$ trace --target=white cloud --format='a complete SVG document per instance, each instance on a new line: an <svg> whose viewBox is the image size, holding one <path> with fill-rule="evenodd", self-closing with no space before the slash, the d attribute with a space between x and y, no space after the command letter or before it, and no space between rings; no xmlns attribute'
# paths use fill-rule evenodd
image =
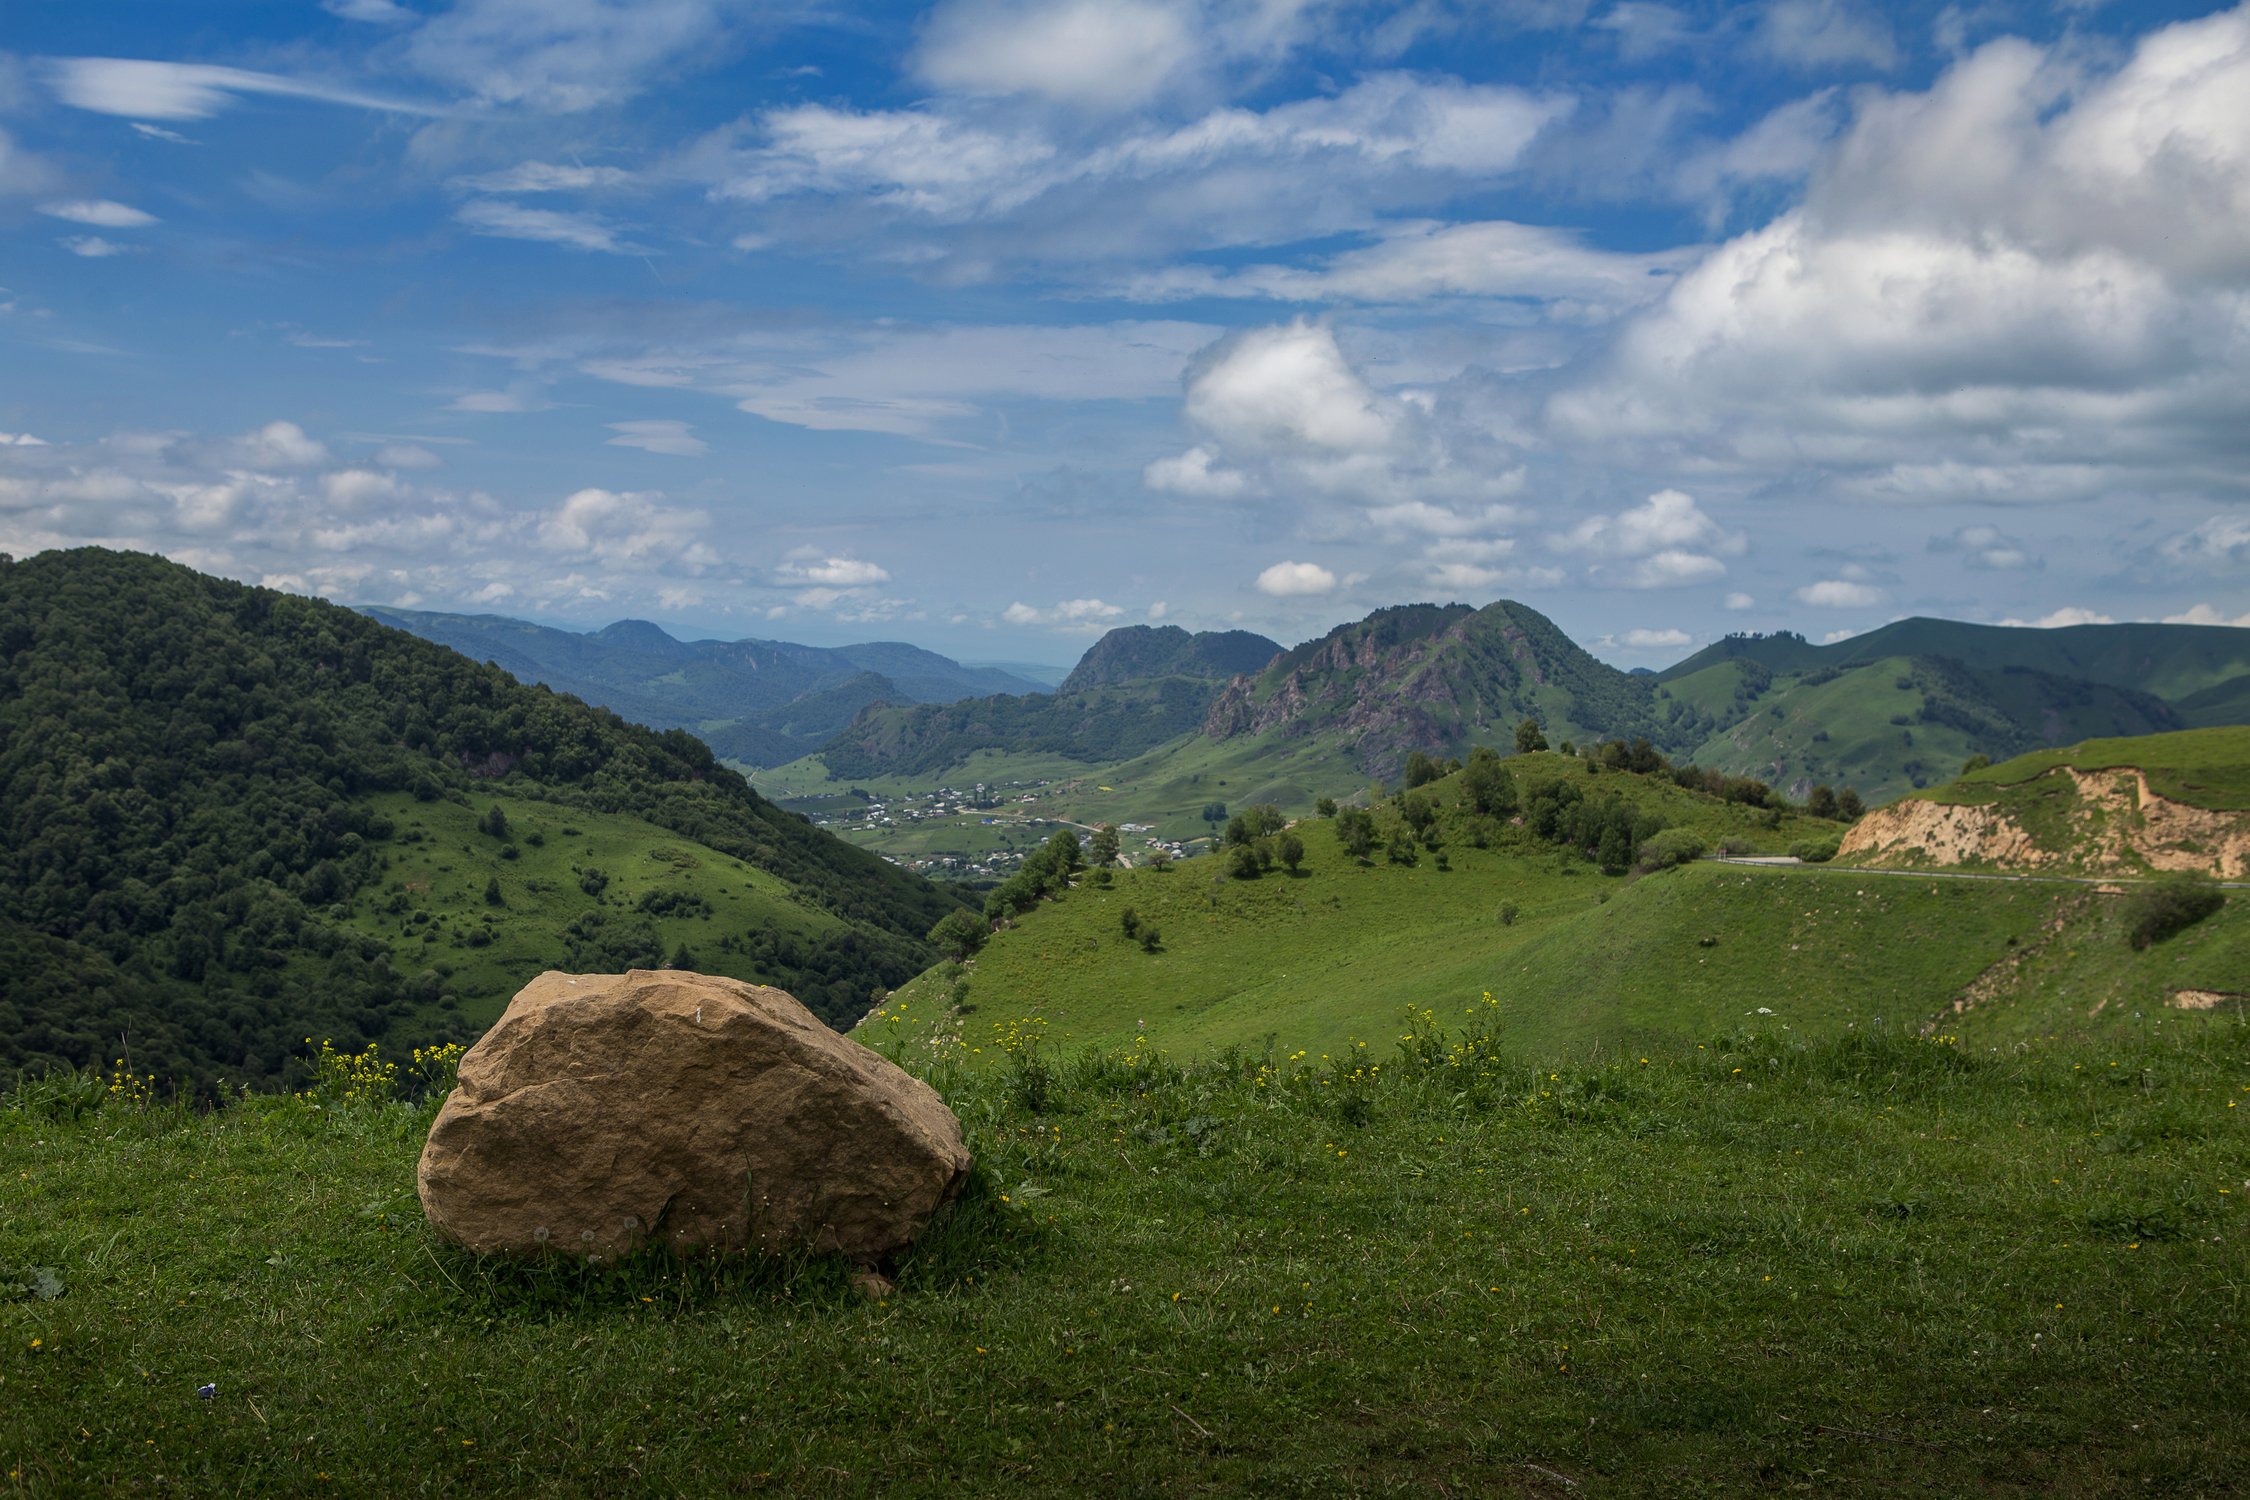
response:
<svg viewBox="0 0 2250 1500"><path fill-rule="evenodd" d="M1847 0L1773 0L1765 7L1752 34L1753 46L1772 58L1797 67L1818 69L1856 62L1883 71L1898 65L1898 45L1882 15Z"/></svg>
<svg viewBox="0 0 2250 1500"><path fill-rule="evenodd" d="M2080 606L2064 606L2036 619L2007 618L1998 622L2003 626L2046 629L2095 624L2114 624L2114 617Z"/></svg>
<svg viewBox="0 0 2250 1500"><path fill-rule="evenodd" d="M49 446L44 440L27 433L12 433L0 432L0 446L40 447Z"/></svg>
<svg viewBox="0 0 2250 1500"><path fill-rule="evenodd" d="M2167 538L2160 546L2161 554L2175 564L2195 566L2221 565L2232 566L2250 562L2250 516L2221 514L2213 516L2186 532Z"/></svg>
<svg viewBox="0 0 2250 1500"><path fill-rule="evenodd" d="M1549 538L1554 550L1630 562L1624 569L1596 562L1587 572L1596 583L1619 583L1632 588L1672 587L1712 581L1728 571L1718 554L1737 555L1746 548L1746 537L1725 530L1682 491L1665 489L1652 494L1640 505L1616 514L1591 516L1569 531Z"/></svg>
<svg viewBox="0 0 2250 1500"><path fill-rule="evenodd" d="M518 413L544 409L543 404L517 392L485 391L465 393L455 398L448 406L449 410L487 414Z"/></svg>
<svg viewBox="0 0 2250 1500"><path fill-rule="evenodd" d="M1686 440L1704 467L1838 501L2030 503L2207 491L2209 467L2227 466L2240 416L2227 397L2250 380L2250 324L2239 311L2250 288L2250 8L2151 31L2111 70L2086 65L2091 55L2003 39L1959 60L1925 92L1863 91L1799 206L1719 247L1625 326L1605 360L1564 380L1546 410L1555 438L1654 466Z"/></svg>
<svg viewBox="0 0 2250 1500"><path fill-rule="evenodd" d="M402 24L417 19L416 13L392 0L322 0L323 9L344 19L375 24Z"/></svg>
<svg viewBox="0 0 2250 1500"><path fill-rule="evenodd" d="M1212 469L1216 456L1210 448L1198 444L1179 455L1150 462L1143 470L1144 483L1151 489L1202 498L1231 499L1244 494L1250 486L1247 476L1238 471Z"/></svg>
<svg viewBox="0 0 2250 1500"><path fill-rule="evenodd" d="M49 159L23 149L6 130L0 128L0 197L42 194L53 190L60 185L63 175L60 169Z"/></svg>
<svg viewBox="0 0 2250 1500"><path fill-rule="evenodd" d="M618 239L616 230L590 214L531 208L495 199L475 199L461 205L454 214L457 221L479 235L557 244L580 250L613 254L644 254L643 248Z"/></svg>
<svg viewBox="0 0 2250 1500"><path fill-rule="evenodd" d="M375 451L374 458L377 463L393 469L421 470L439 468L443 461L430 449L414 444L393 444L384 444Z"/></svg>
<svg viewBox="0 0 2250 1500"><path fill-rule="evenodd" d="M1462 224L1418 223L1386 227L1379 243L1310 265L1255 265L1225 272L1195 265L1175 265L1129 277L1122 288L1125 296L1150 301L1212 296L1252 297L1305 302L1407 303L1446 297L1517 298L1543 302L1565 301L1607 311L1633 306L1663 294L1672 276L1695 259L1688 250L1633 255L1590 249L1573 232L1500 220Z"/></svg>
<svg viewBox="0 0 2250 1500"><path fill-rule="evenodd" d="M1201 440L1187 452L1143 471L1148 482L1161 487L1194 484L1205 494L1288 495L1368 506L1377 525L1391 526L1426 521L1431 532L1494 524L1509 514L1490 503L1522 486L1522 466L1503 453L1463 454L1434 416L1430 399L1418 392L1379 393L1350 365L1329 327L1300 318L1286 325L1249 329L1230 335L1204 352L1190 370L1183 415ZM1467 520L1483 500L1481 520Z"/></svg>
<svg viewBox="0 0 2250 1500"><path fill-rule="evenodd" d="M196 146L202 143L176 131L139 121L133 121L129 127L145 138L180 145Z"/></svg>
<svg viewBox="0 0 2250 1500"><path fill-rule="evenodd" d="M721 54L730 15L742 9L723 0L462 0L417 28L406 43L405 59L425 74L466 89L483 102L565 113L583 111L631 97L655 74L690 67Z"/></svg>
<svg viewBox="0 0 2250 1500"><path fill-rule="evenodd" d="M110 58L65 58L53 63L51 77L56 93L66 104L88 111L144 121L206 119L233 105L238 94L253 94L303 98L389 112L426 115L437 111L427 106L383 98L328 83L227 67L173 62Z"/></svg>
<svg viewBox="0 0 2250 1500"><path fill-rule="evenodd" d="M290 469L314 467L328 461L328 451L325 445L309 436L295 423L280 419L235 439L231 447L238 460L249 467Z"/></svg>
<svg viewBox="0 0 2250 1500"><path fill-rule="evenodd" d="M2217 608L2206 602L2196 604L2181 613L2164 617L2164 623L2212 626L2226 626L2250 628L2250 610L2230 618Z"/></svg>
<svg viewBox="0 0 2250 1500"><path fill-rule="evenodd" d="M454 177L447 185L458 190L492 194L512 194L611 189L627 186L635 181L633 174L615 167L589 167L582 164L560 165L537 161L526 161L514 167L499 171Z"/></svg>
<svg viewBox="0 0 2250 1500"><path fill-rule="evenodd" d="M811 584L840 589L855 589L888 582L892 579L888 571L874 563L846 556L824 555L809 548L796 553L776 571L777 578L788 585Z"/></svg>
<svg viewBox="0 0 2250 1500"><path fill-rule="evenodd" d="M127 205L109 200L67 200L41 204L38 211L48 216L94 227L116 229L143 227L158 222L155 216Z"/></svg>
<svg viewBox="0 0 2250 1500"><path fill-rule="evenodd" d="M569 495L556 510L539 520L537 536L542 547L602 564L657 560L695 573L717 564L718 556L700 537L709 524L706 512L669 507L657 492L616 492L589 487Z"/></svg>
<svg viewBox="0 0 2250 1500"><path fill-rule="evenodd" d="M1728 611L1739 612L1753 609L1757 603L1753 596L1745 592L1736 591L1728 593L1723 600L1722 607Z"/></svg>
<svg viewBox="0 0 2250 1500"><path fill-rule="evenodd" d="M1873 585L1846 579L1831 579L1818 581L1795 590L1795 597L1802 603L1819 608L1863 608L1876 606L1886 601L1887 595L1882 589Z"/></svg>
<svg viewBox="0 0 2250 1500"><path fill-rule="evenodd" d="M1000 616L1006 623L1021 626L1041 625L1075 633L1092 633L1106 630L1107 622L1123 616L1124 609L1096 598L1064 600L1050 609L1041 610L1020 601L1012 602Z"/></svg>
<svg viewBox="0 0 2250 1500"><path fill-rule="evenodd" d="M654 453L678 456L700 456L708 452L708 444L693 436L691 424L677 420L634 420L606 424L619 435L605 441L610 445L636 448Z"/></svg>
<svg viewBox="0 0 2250 1500"><path fill-rule="evenodd" d="M2036 568L2041 564L2024 542L1988 524L1979 524L1960 528L1949 534L1931 537L1927 548L1932 553L1961 555L1964 567L1980 571L2016 571Z"/></svg>
<svg viewBox="0 0 2250 1500"><path fill-rule="evenodd" d="M97 236L72 236L59 239L57 243L74 255L89 259L101 259L132 253L134 247L113 242Z"/></svg>
<svg viewBox="0 0 2250 1500"><path fill-rule="evenodd" d="M923 77L942 89L995 94L1037 94L1060 103L1104 109L1135 104L1163 91L1176 73L1198 61L1205 53L1186 7L1143 0L953 0L936 8L926 21L914 64Z"/></svg>
<svg viewBox="0 0 2250 1500"><path fill-rule="evenodd" d="M1258 574L1255 585L1260 592L1277 597L1309 596L1326 594L1334 591L1339 583L1336 575L1325 567L1311 563L1284 561L1268 567Z"/></svg>
<svg viewBox="0 0 2250 1500"><path fill-rule="evenodd" d="M1151 603L1146 610L1147 618L1153 621L1160 621L1165 618L1169 607L1166 601L1159 600Z"/></svg>
<svg viewBox="0 0 2250 1500"><path fill-rule="evenodd" d="M1685 632L1676 628L1655 629L1645 628L1636 628L1626 631L1620 640L1624 646L1639 650L1647 650L1682 647L1691 644L1693 638Z"/></svg>

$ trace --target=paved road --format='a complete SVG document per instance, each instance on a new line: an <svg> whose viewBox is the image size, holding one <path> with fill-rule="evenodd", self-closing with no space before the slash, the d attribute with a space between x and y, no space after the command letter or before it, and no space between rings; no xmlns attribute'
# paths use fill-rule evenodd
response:
<svg viewBox="0 0 2250 1500"><path fill-rule="evenodd" d="M1708 856L1698 862L1739 865L1762 869L1860 876L2066 884L2090 886L2129 884L2146 877L2076 877L2057 875L2008 874L1991 872L1918 870L1807 863L1792 856ZM2218 882L2222 889L2250 890L2250 881Z"/></svg>

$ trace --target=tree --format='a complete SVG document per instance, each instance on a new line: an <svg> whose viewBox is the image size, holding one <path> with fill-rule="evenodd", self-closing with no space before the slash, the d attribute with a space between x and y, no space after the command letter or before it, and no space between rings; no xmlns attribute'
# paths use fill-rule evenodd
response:
<svg viewBox="0 0 2250 1500"><path fill-rule="evenodd" d="M1479 746L1472 751L1462 774L1462 788L1471 810L1481 815L1504 816L1514 813L1517 804L1513 777L1505 769L1500 757L1487 746Z"/></svg>
<svg viewBox="0 0 2250 1500"><path fill-rule="evenodd" d="M1141 919L1135 907L1127 906L1121 914L1120 920L1123 933L1128 938L1136 937L1140 929Z"/></svg>
<svg viewBox="0 0 2250 1500"><path fill-rule="evenodd" d="M1316 799L1315 810L1315 816L1326 819L1333 818L1337 815L1338 805L1333 797L1324 796Z"/></svg>
<svg viewBox="0 0 2250 1500"><path fill-rule="evenodd" d="M1837 816L1841 821L1856 822L1864 815L1865 809L1860 795L1854 788L1845 787L1838 794Z"/></svg>
<svg viewBox="0 0 2250 1500"><path fill-rule="evenodd" d="M1278 839L1277 850L1280 859L1293 876L1297 873L1305 855L1305 849L1302 841L1294 832L1283 832Z"/></svg>
<svg viewBox="0 0 2250 1500"><path fill-rule="evenodd" d="M1418 788L1438 779L1443 773L1442 767L1425 752L1418 749L1411 752L1406 761L1404 771L1404 784L1407 789Z"/></svg>
<svg viewBox="0 0 2250 1500"><path fill-rule="evenodd" d="M1987 754L1978 753L1971 756L1964 763L1959 774L1966 775L1988 767L1993 763Z"/></svg>
<svg viewBox="0 0 2250 1500"><path fill-rule="evenodd" d="M1161 948L1161 936L1159 928L1153 925L1145 925L1140 929L1138 940L1143 951L1154 954Z"/></svg>
<svg viewBox="0 0 2250 1500"><path fill-rule="evenodd" d="M1088 852L1090 862L1097 868L1113 867L1118 862L1120 842L1118 825L1105 823L1099 827L1091 839Z"/></svg>
<svg viewBox="0 0 2250 1500"><path fill-rule="evenodd" d="M1253 880L1259 878L1262 868L1256 849L1249 843L1233 845L1228 858L1227 871L1232 877L1239 880Z"/></svg>
<svg viewBox="0 0 2250 1500"><path fill-rule="evenodd" d="M1045 842L1042 849L1047 855L1058 884L1067 887L1069 876L1084 866L1084 858L1079 836L1075 830L1066 826L1057 829Z"/></svg>
<svg viewBox="0 0 2250 1500"><path fill-rule="evenodd" d="M484 901L488 906L500 907L505 905L503 894L496 876L489 878L483 896Z"/></svg>
<svg viewBox="0 0 2250 1500"><path fill-rule="evenodd" d="M1373 817L1366 808L1348 807L1340 810L1336 820L1337 834L1341 845L1349 855L1363 863L1367 861L1375 842L1375 830Z"/></svg>
<svg viewBox="0 0 2250 1500"><path fill-rule="evenodd" d="M503 808L498 804L492 804L476 826L484 833L494 838L504 838L508 835L509 825Z"/></svg>
<svg viewBox="0 0 2250 1500"><path fill-rule="evenodd" d="M1424 834L1434 825L1437 815L1436 809L1430 798L1418 792L1406 795L1400 802L1400 814L1407 826L1417 835Z"/></svg>
<svg viewBox="0 0 2250 1500"><path fill-rule="evenodd" d="M1204 822L1215 825L1224 822L1228 817L1228 810L1224 801L1213 801L1205 804L1201 815Z"/></svg>
<svg viewBox="0 0 2250 1500"><path fill-rule="evenodd" d="M1826 819L1835 819L1838 815L1838 799L1834 789L1825 784L1819 784L1812 788L1807 800L1806 811L1811 816Z"/></svg>
<svg viewBox="0 0 2250 1500"><path fill-rule="evenodd" d="M1514 743L1518 753L1531 753L1548 749L1548 742L1535 718L1525 717L1517 726L1514 733Z"/></svg>
<svg viewBox="0 0 2250 1500"><path fill-rule="evenodd" d="M928 940L946 956L957 961L964 961L979 951L990 934L989 924L966 910L954 910L941 919L929 932Z"/></svg>

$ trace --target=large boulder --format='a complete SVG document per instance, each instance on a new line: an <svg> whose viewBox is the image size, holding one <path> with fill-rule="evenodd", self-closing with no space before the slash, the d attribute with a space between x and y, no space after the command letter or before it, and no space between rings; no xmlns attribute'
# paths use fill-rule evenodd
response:
<svg viewBox="0 0 2250 1500"><path fill-rule="evenodd" d="M516 995L497 1024L461 1058L458 1083L433 1125L417 1171L420 1198L434 1227L475 1252L560 1252L606 1259L649 1242L724 1251L813 1249L872 1263L907 1246L964 1181L970 1160L957 1119L932 1089L858 1043L833 1032L784 991L685 971L635 971L622 975L541 974Z"/></svg>

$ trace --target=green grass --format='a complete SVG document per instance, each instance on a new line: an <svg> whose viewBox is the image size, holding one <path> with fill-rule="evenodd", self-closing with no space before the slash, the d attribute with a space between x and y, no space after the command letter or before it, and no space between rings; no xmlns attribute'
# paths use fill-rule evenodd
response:
<svg viewBox="0 0 2250 1500"><path fill-rule="evenodd" d="M1401 1007L1490 991L1501 998L1511 1047L1583 1056L1603 1048L1673 1046L1766 1005L1787 1023L1829 1029L1852 1019L1926 1017L2040 927L2057 888L1700 865L1629 881L1601 876L1585 863L1514 837L1483 851L1458 840L1446 844L1447 871L1426 853L1415 866L1356 863L1339 848L1328 822L1298 824L1308 854L1300 876L1277 870L1253 882L1226 878L1217 858L1116 873L1106 889L1089 879L994 935L967 968L943 964L903 987L856 1033L866 1040L960 1032L976 1046L1021 1020L1042 1021L1059 1043L1120 1045L1144 1035L1182 1053L1276 1039L1284 1049L1336 1053L1354 1041L1386 1038ZM1161 951L1146 953L1122 926L1127 907L1162 933ZM1745 810L1706 807L1702 814L1722 826Z"/></svg>
<svg viewBox="0 0 2250 1500"><path fill-rule="evenodd" d="M939 1073L979 1161L966 1199L902 1265L885 1302L859 1300L832 1264L636 1262L612 1271L473 1260L432 1237L411 1189L426 1109L256 1101L205 1117L110 1104L73 1117L67 1088L36 1084L0 1104L0 1269L52 1268L63 1295L0 1301L0 1492L683 1494L1723 1495L1773 1493L2069 1496L2229 1493L2250 1469L2250 1431L2239 1415L2250 1320L2242 1289L2250 1187L2250 1055L2240 1029L2125 1038L2113 1049L1992 1051L1858 1032L1809 1047L1798 1034L1730 1034L1681 1059L1466 1068L1280 1074L1247 1059L1179 1066L1145 1054Z"/></svg>
<svg viewBox="0 0 2250 1500"><path fill-rule="evenodd" d="M482 1029L529 978L546 969L568 967L562 930L583 913L600 911L616 920L649 923L666 957L685 946L703 971L758 978L733 941L748 931L822 936L842 931L841 919L795 900L781 878L634 817L610 815L498 794L477 794L465 804L398 793L371 797L397 831L383 847L390 863L355 901L349 924L391 943L402 976L433 970L463 1019ZM707 909L652 916L637 910L642 899L667 892L699 898ZM505 838L480 832L478 821L496 804L508 819ZM609 877L598 895L587 892L581 879L592 870ZM489 906L483 895L492 880L499 882L503 905Z"/></svg>
<svg viewBox="0 0 2250 1500"><path fill-rule="evenodd" d="M2009 792L2065 766L2087 771L2132 768L2146 773L2152 790L2169 799L2214 810L2250 810L2250 727L2221 727L2118 739L2098 739L2063 748L2037 751L1966 774L1950 784L1925 794L1929 799L1955 803L2011 802Z"/></svg>

